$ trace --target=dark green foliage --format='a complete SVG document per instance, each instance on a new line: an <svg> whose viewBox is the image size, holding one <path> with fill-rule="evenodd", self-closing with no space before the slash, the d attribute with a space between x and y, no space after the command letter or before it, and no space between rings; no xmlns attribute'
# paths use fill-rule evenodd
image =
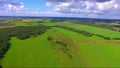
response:
<svg viewBox="0 0 120 68"><path fill-rule="evenodd" d="M7 52L10 46L11 45L7 42L9 41L4 42L0 43L0 58L3 58L5 53Z"/></svg>
<svg viewBox="0 0 120 68"><path fill-rule="evenodd" d="M116 27L120 28L120 25L114 25L111 27Z"/></svg>
<svg viewBox="0 0 120 68"><path fill-rule="evenodd" d="M40 25L38 26L21 26L9 28L0 29L0 58L3 58L5 53L6 53L10 46L9 41L11 37L16 37L22 40L25 39L26 39L32 36L36 36L45 32L49 27L43 26L44 25Z"/></svg>
<svg viewBox="0 0 120 68"><path fill-rule="evenodd" d="M71 54L68 54L69 59L70 58L73 58Z"/></svg>
<svg viewBox="0 0 120 68"><path fill-rule="evenodd" d="M114 40L120 40L120 38L111 38Z"/></svg>
<svg viewBox="0 0 120 68"><path fill-rule="evenodd" d="M53 38L49 36L47 37L48 41L54 40L53 39Z"/></svg>
<svg viewBox="0 0 120 68"><path fill-rule="evenodd" d="M111 40L111 38L110 37L106 37L101 35L95 34L97 36L107 40Z"/></svg>
<svg viewBox="0 0 120 68"><path fill-rule="evenodd" d="M49 36L47 37L48 41L53 41L53 39L55 43L61 45L63 48L67 48L67 44L66 44L63 42L59 40L53 38Z"/></svg>
<svg viewBox="0 0 120 68"><path fill-rule="evenodd" d="M1 64L0 67L1 68L2 68Z"/></svg>

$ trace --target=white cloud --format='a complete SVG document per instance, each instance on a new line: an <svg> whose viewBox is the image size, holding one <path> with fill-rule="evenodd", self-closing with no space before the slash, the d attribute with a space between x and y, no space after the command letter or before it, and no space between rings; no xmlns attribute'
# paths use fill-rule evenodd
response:
<svg viewBox="0 0 120 68"><path fill-rule="evenodd" d="M26 15L29 14L27 15L32 15L32 14L34 15L37 14L35 15L40 14L40 10L36 9L31 9L25 8L23 3L19 2L19 0L0 0L0 6L1 4L0 9L0 15ZM4 13L5 14L3 14L3 13Z"/></svg>
<svg viewBox="0 0 120 68"><path fill-rule="evenodd" d="M44 16L65 16L69 17L67 16L74 17L110 17L114 16L116 17L120 16L120 0L47 0L46 5L49 9L49 5L50 6L54 7L54 9L49 11L43 11L39 9L37 9L25 8L23 3L20 2L20 0L0 0L0 15L13 15L11 14L16 15L14 14L19 15L29 15Z"/></svg>
<svg viewBox="0 0 120 68"><path fill-rule="evenodd" d="M95 16L100 15L104 16L115 15L113 16L117 15L120 15L119 10L120 12L120 0L70 0L65 2L61 1L63 2L56 1L58 2L50 0L47 2L48 6L54 6L55 7L54 10L55 11L63 13L70 13L74 14L72 13L77 14L95 15L93 16L97 15Z"/></svg>

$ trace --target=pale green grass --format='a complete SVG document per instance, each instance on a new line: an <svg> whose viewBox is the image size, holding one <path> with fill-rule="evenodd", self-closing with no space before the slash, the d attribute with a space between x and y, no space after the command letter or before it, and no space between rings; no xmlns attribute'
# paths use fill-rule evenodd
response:
<svg viewBox="0 0 120 68"><path fill-rule="evenodd" d="M85 43L83 44L79 43L79 45L78 45L80 49L80 50L86 59L86 60L90 65L92 67L108 67L106 66L111 67L118 67L116 66L120 67L120 63L119 65L120 61L120 57L119 59L120 55L120 46L118 45L114 45L102 43L91 44L87 44L87 41L85 45Z"/></svg>

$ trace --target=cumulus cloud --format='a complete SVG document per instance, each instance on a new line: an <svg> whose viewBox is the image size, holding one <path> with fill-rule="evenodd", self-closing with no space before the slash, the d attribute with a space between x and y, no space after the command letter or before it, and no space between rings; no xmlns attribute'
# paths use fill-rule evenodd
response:
<svg viewBox="0 0 120 68"><path fill-rule="evenodd" d="M0 9L6 9L11 10L12 9L23 8L24 7L23 3L22 3L17 0L0 0Z"/></svg>
<svg viewBox="0 0 120 68"><path fill-rule="evenodd" d="M11 15L17 12L18 11L23 9L24 8L24 4L22 3L18 0L0 0L0 15L6 15L11 14Z"/></svg>
<svg viewBox="0 0 120 68"><path fill-rule="evenodd" d="M120 9L120 0L63 0L65 1L61 0L48 0L46 5L49 6L54 6L54 11L65 13L79 14L92 15L100 15L104 16L113 15L120 15L119 13Z"/></svg>
<svg viewBox="0 0 120 68"><path fill-rule="evenodd" d="M25 15L29 14L33 15L37 14L36 15L40 13L41 12L37 9L33 9L29 8L29 9L24 7L24 4L18 0L0 0L0 15Z"/></svg>
<svg viewBox="0 0 120 68"><path fill-rule="evenodd" d="M43 15L48 16L46 15L51 16L65 16L78 17L82 16L80 17L113 17L111 16L119 17L120 15L120 0L47 0L46 2L46 6L48 6L48 8L52 6L53 8L54 6L54 9L49 11L43 11L39 9L26 8L24 7L24 3L20 2L20 0L0 0L0 15L13 15L11 14L16 15L14 14L19 15L34 15L32 16L36 15L39 16L37 15L43 16L41 15L45 16Z"/></svg>

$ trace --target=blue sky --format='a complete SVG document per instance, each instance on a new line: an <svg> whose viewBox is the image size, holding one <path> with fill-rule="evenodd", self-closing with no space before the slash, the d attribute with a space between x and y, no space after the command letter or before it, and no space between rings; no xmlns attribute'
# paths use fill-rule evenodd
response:
<svg viewBox="0 0 120 68"><path fill-rule="evenodd" d="M120 19L120 0L0 0L0 16L49 16L53 17L51 16L60 17L76 17L93 18L105 18L116 19Z"/></svg>
<svg viewBox="0 0 120 68"><path fill-rule="evenodd" d="M30 0L28 3L28 0L19 0L23 3L24 3L25 8L38 9L40 9L42 11L49 11L53 10L54 7L50 6L48 6L50 7L46 6L46 0Z"/></svg>

